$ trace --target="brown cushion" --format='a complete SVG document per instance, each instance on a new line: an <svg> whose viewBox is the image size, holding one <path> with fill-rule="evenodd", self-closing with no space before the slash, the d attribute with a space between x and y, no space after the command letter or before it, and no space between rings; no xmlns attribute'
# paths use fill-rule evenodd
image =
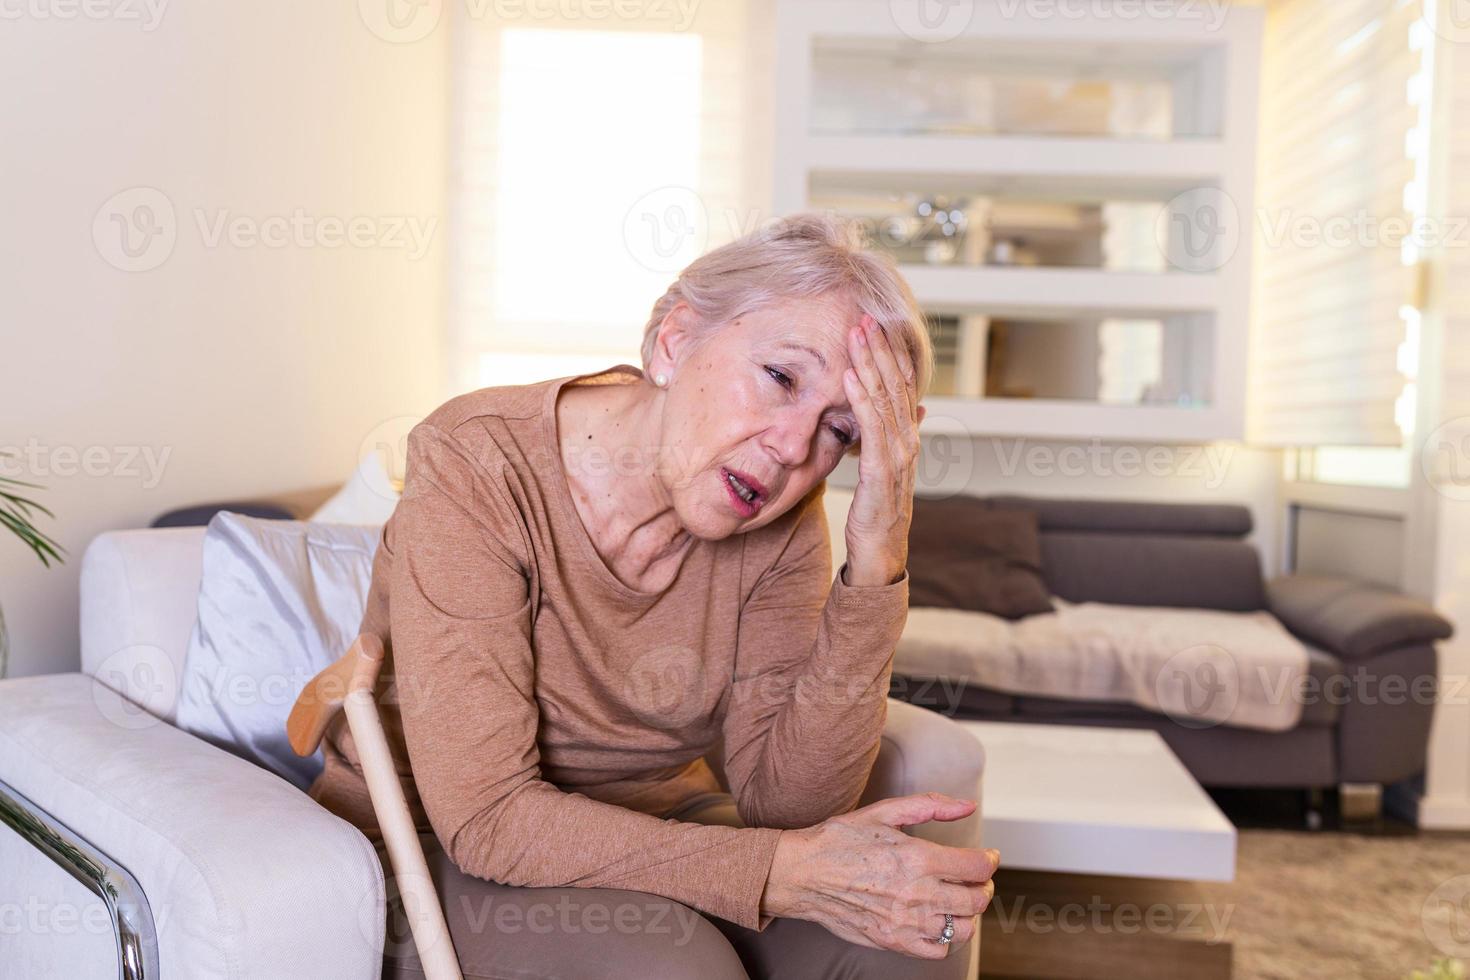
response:
<svg viewBox="0 0 1470 980"><path fill-rule="evenodd" d="M1032 511L988 509L978 501L963 496L944 499L915 499L910 538L910 605L973 610L1013 619L1054 610L1041 573L1037 515Z"/></svg>

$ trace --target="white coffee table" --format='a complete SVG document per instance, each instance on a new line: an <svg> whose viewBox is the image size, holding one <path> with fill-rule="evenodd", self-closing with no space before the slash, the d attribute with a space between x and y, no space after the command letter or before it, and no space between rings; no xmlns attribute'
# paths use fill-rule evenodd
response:
<svg viewBox="0 0 1470 980"><path fill-rule="evenodd" d="M1003 867L1038 871L1197 881L1231 881L1235 872L1236 830L1155 731L1020 723L966 721L961 723L977 737L986 752L982 802L984 846L999 849Z"/></svg>

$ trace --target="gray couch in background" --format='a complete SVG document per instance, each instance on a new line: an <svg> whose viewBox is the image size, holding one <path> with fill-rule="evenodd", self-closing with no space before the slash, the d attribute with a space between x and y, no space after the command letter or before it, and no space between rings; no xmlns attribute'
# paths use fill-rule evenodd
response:
<svg viewBox="0 0 1470 980"><path fill-rule="evenodd" d="M1364 783L1369 791L1422 773L1436 689L1436 641L1451 636L1451 625L1424 602L1369 584L1321 575L1287 575L1265 582L1256 549L1246 541L1253 519L1245 506L993 496L968 498L976 508L1035 511L1038 519L1044 578L1052 594L1071 601L1243 611L1268 610L1308 648L1310 674L1302 719L1295 729L1278 733L1220 726L1192 728L1132 705L1016 696L971 685L958 689L956 712L961 718L1143 728L1157 730L1202 785L1212 787L1288 787L1312 789ZM892 696L936 708L956 705L956 691L940 692L931 681L897 675ZM923 554L910 552L910 568L925 560Z"/></svg>

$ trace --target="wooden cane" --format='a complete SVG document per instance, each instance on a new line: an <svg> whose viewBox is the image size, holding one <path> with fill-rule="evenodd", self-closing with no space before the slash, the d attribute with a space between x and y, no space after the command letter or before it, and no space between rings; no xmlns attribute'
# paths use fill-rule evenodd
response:
<svg viewBox="0 0 1470 980"><path fill-rule="evenodd" d="M410 923L412 936L427 980L464 980L443 913L391 754L374 698L375 686L385 658L382 642L376 635L365 633L358 636L345 655L307 683L287 720L288 741L299 756L313 755L338 711L343 709L360 758L370 798L389 855L391 868Z"/></svg>

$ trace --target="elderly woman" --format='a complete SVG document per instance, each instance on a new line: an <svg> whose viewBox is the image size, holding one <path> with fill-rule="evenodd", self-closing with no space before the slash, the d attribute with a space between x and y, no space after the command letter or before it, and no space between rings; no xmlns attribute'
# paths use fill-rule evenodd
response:
<svg viewBox="0 0 1470 980"><path fill-rule="evenodd" d="M995 853L942 846L905 835L901 826L967 817L975 804L934 794L884 800L853 812L878 752L893 652L907 614L907 540L924 392L933 360L920 311L889 259L864 250L853 226L827 216L799 215L706 254L686 268L653 308L642 349L643 371L623 365L596 374L471 392L442 405L409 435L405 494L382 532L363 629L384 637L395 675L381 702L402 773L412 772L412 804L466 976L656 978L960 977L976 919L991 897ZM338 726L312 796L373 834L373 815L349 732ZM858 482L845 528L848 561L834 578L822 497L825 476L849 453L858 454ZM384 976L422 976L409 941L388 947ZM728 794L704 758L720 742Z"/></svg>

